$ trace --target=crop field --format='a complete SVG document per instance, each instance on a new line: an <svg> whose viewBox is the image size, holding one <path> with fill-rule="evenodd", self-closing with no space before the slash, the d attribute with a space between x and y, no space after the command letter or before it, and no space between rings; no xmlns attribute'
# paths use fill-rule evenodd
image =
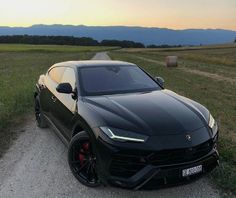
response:
<svg viewBox="0 0 236 198"><path fill-rule="evenodd" d="M221 158L220 159L220 167L210 175L215 182L225 189L236 192L236 117L236 45L225 45L221 46L215 46L191 48L153 49L123 49L110 52L110 56L115 59L133 62L141 66L153 76L160 76L164 78L166 88L197 101L206 106L218 122L220 129L219 149ZM167 68L165 65L165 58L170 55L174 55L178 56L178 60L179 66L176 68Z"/></svg>
<svg viewBox="0 0 236 198"><path fill-rule="evenodd" d="M66 46L44 45L34 45L0 44L0 157L4 150L8 148L10 143L15 137L14 132L5 131L6 127L13 122L12 120L30 111L33 111L33 96L35 85L40 74L45 73L48 68L53 64L57 62L72 60L90 59L96 52L116 49L118 48L104 47L86 47Z"/></svg>

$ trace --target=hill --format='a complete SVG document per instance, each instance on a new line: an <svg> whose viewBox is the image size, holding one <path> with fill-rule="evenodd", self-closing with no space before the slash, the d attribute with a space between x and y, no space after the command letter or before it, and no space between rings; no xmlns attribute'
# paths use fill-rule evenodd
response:
<svg viewBox="0 0 236 198"><path fill-rule="evenodd" d="M140 27L118 26L88 26L80 25L76 26L70 25L35 25L28 27L0 27L0 35L22 35L26 34L31 35L50 35L65 36L86 37L90 37L99 41L106 39L127 40L144 43L146 45L154 44L157 45L200 45L227 43L230 43L234 41L236 36L236 31L219 29L197 29L175 30L163 28L152 28Z"/></svg>

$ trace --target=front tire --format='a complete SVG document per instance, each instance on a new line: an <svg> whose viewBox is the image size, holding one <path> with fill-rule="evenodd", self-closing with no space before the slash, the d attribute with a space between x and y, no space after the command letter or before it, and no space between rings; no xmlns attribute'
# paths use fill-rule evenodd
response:
<svg viewBox="0 0 236 198"><path fill-rule="evenodd" d="M97 174L96 167L97 169L96 160L96 156L93 151L92 146L92 144L89 136L87 132L83 131L73 137L69 145L68 156L68 162L71 170L73 174L77 179L80 182L86 186L91 187L96 187L100 185L100 183Z"/></svg>

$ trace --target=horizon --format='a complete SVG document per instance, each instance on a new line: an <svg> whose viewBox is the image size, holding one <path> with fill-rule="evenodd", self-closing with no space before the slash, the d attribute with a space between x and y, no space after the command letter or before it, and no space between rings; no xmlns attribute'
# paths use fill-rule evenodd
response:
<svg viewBox="0 0 236 198"><path fill-rule="evenodd" d="M35 24L24 26L14 26L0 25L0 27L17 28L29 28L33 26L66 26L72 26L76 27L77 26L94 27L127 27L136 28L134 27L141 28L148 28L165 29L178 31L185 30L221 30L232 31L236 31L236 28L235 30L233 29L215 28L191 28L177 29L166 27L159 27L149 26L127 25L95 25L77 24L64 24L57 23L53 24Z"/></svg>
<svg viewBox="0 0 236 198"><path fill-rule="evenodd" d="M7 0L9 1L4 0L1 4L0 13L0 26L15 27L29 27L35 24L42 24L49 25L53 24L72 25L84 24L86 26L111 26L152 27L178 30L193 29L223 29L236 31L236 14L235 9L236 5L236 1L232 0L227 0L223 1L219 0L201 0L197 1L191 0L148 0L144 1L138 0L128 0L124 1L110 0L69 0L66 2L63 0L40 0L42 1L34 0Z"/></svg>

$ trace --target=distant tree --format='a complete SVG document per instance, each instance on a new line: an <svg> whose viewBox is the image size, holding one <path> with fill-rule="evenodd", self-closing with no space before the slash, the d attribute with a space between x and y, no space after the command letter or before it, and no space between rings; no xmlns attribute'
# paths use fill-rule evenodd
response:
<svg viewBox="0 0 236 198"><path fill-rule="evenodd" d="M149 45L148 44L147 48L158 48L158 46L153 44Z"/></svg>
<svg viewBox="0 0 236 198"><path fill-rule="evenodd" d="M104 40L102 41L101 41L100 45L105 46L119 46L123 48L145 48L145 45L139 42L130 41L126 40L121 41L117 40Z"/></svg>
<svg viewBox="0 0 236 198"><path fill-rule="evenodd" d="M161 45L155 45L151 44L153 45L148 45L147 48L173 48L182 47L182 45L169 45L165 44Z"/></svg>

